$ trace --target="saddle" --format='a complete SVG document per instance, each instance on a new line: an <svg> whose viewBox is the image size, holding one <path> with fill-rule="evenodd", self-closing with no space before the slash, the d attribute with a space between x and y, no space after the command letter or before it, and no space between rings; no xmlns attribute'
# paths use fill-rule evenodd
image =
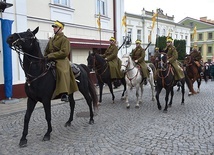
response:
<svg viewBox="0 0 214 155"><path fill-rule="evenodd" d="M71 62L70 61L70 65L72 70L75 77L76 78L81 75L79 74L81 73L80 70L80 68L75 64Z"/></svg>

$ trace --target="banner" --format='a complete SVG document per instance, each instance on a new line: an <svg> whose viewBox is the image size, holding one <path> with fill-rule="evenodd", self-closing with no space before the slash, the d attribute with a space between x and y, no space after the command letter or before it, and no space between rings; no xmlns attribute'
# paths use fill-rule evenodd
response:
<svg viewBox="0 0 214 155"><path fill-rule="evenodd" d="M13 82L12 73L12 59L11 50L9 46L6 42L7 39L10 34L11 36L11 30L13 21L5 19L1 19L0 17L1 22L1 26L2 30L1 29L2 35L3 53L3 65L4 77L4 81L5 95L7 98L11 98L12 96L12 80Z"/></svg>

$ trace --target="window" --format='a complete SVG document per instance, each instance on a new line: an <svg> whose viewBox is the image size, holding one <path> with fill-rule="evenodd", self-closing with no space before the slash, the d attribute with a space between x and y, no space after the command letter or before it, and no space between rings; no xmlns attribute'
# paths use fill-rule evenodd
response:
<svg viewBox="0 0 214 155"><path fill-rule="evenodd" d="M210 45L208 48L208 53L212 53L212 47Z"/></svg>
<svg viewBox="0 0 214 155"><path fill-rule="evenodd" d="M162 35L163 36L165 36L166 32L165 28L164 30L163 28Z"/></svg>
<svg viewBox="0 0 214 155"><path fill-rule="evenodd" d="M157 35L159 38L160 34L160 29L158 27L157 31Z"/></svg>
<svg viewBox="0 0 214 155"><path fill-rule="evenodd" d="M185 36L185 40L187 41L188 37L189 36Z"/></svg>
<svg viewBox="0 0 214 155"><path fill-rule="evenodd" d="M107 16L107 10L106 12L107 9L106 0L97 0L97 14L101 13L99 14L102 15Z"/></svg>
<svg viewBox="0 0 214 155"><path fill-rule="evenodd" d="M210 33L208 33L208 39L212 39L212 32Z"/></svg>
<svg viewBox="0 0 214 155"><path fill-rule="evenodd" d="M183 35L181 35L181 39L183 39Z"/></svg>
<svg viewBox="0 0 214 155"><path fill-rule="evenodd" d="M69 0L53 0L54 4L62 5L65 6L69 6Z"/></svg>
<svg viewBox="0 0 214 155"><path fill-rule="evenodd" d="M199 40L202 40L202 34L199 34Z"/></svg>
<svg viewBox="0 0 214 155"><path fill-rule="evenodd" d="M141 30L137 30L137 39L140 39L141 41Z"/></svg>

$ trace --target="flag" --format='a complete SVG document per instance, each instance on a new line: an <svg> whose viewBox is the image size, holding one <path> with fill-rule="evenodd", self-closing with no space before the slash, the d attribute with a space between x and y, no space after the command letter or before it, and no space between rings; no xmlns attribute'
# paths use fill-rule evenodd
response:
<svg viewBox="0 0 214 155"><path fill-rule="evenodd" d="M195 26L193 31L192 38L193 39L194 39L197 33L197 27Z"/></svg>
<svg viewBox="0 0 214 155"><path fill-rule="evenodd" d="M127 26L126 19L126 15L124 15L122 19L122 26L126 27L125 28L125 32L126 32Z"/></svg>
<svg viewBox="0 0 214 155"><path fill-rule="evenodd" d="M97 23L99 31L101 31L101 25L100 18L100 14L98 14Z"/></svg>
<svg viewBox="0 0 214 155"><path fill-rule="evenodd" d="M155 26L156 18L158 14L156 13L155 13L152 18L152 31L154 27Z"/></svg>

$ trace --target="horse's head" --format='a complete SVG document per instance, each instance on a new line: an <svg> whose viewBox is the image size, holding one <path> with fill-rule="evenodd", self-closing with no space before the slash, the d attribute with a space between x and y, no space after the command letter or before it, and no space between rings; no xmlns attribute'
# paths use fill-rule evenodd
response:
<svg viewBox="0 0 214 155"><path fill-rule="evenodd" d="M167 54L162 52L162 54L161 52L158 56L158 67L157 65L158 69L164 70L168 67L167 58Z"/></svg>
<svg viewBox="0 0 214 155"><path fill-rule="evenodd" d="M186 55L184 59L184 63L183 61L184 65L185 66L186 66L190 65L193 61L192 57L190 56L192 55Z"/></svg>
<svg viewBox="0 0 214 155"><path fill-rule="evenodd" d="M121 61L121 72L126 72L127 69L129 65L130 61L130 56L126 54L122 56Z"/></svg>
<svg viewBox="0 0 214 155"><path fill-rule="evenodd" d="M107 67L105 65L107 64L106 60L101 56L95 52L89 52L89 54L87 60L89 69L98 70L103 67Z"/></svg>
<svg viewBox="0 0 214 155"><path fill-rule="evenodd" d="M95 53L90 51L89 52L87 59L87 65L90 70L94 69L95 63Z"/></svg>
<svg viewBox="0 0 214 155"><path fill-rule="evenodd" d="M16 33L15 33L11 35L7 38L7 42L11 48L17 51L21 50L25 52L31 49L34 41L37 40L35 36L36 33L38 32L39 28L38 26L34 31L31 31L29 28L26 32Z"/></svg>

